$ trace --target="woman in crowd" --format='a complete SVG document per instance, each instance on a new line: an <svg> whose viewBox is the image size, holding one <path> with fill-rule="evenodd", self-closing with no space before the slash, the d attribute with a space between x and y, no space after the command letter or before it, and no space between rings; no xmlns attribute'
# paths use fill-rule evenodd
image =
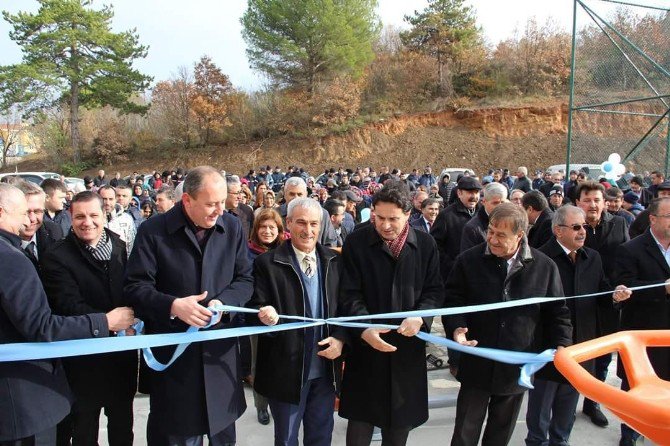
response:
<svg viewBox="0 0 670 446"><path fill-rule="evenodd" d="M253 204L254 211L255 210L263 206L264 198L265 195L269 189L267 183L264 181L260 181L256 188L255 194L255 198Z"/></svg>
<svg viewBox="0 0 670 446"><path fill-rule="evenodd" d="M261 254L275 248L283 243L288 234L284 232L284 228L282 219L278 212L273 209L263 208L259 208L260 211L255 217L253 226L248 243L249 255L252 262ZM268 410L268 402L266 398L259 394L254 389L254 404L257 410L257 418L260 424L267 425L270 421L270 416ZM252 357L251 364L252 384L255 370L257 347L257 336L250 336ZM274 199L274 194L270 191L268 195L272 193Z"/></svg>
<svg viewBox="0 0 670 446"><path fill-rule="evenodd" d="M254 217L257 218L263 210L269 210L273 209L277 207L275 198L275 194L272 190L268 190L263 197L262 202L262 206L258 207L254 212Z"/></svg>

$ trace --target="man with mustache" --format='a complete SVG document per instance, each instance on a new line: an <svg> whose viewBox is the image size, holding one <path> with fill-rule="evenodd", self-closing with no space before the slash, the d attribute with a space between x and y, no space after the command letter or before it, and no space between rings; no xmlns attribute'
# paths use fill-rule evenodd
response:
<svg viewBox="0 0 670 446"><path fill-rule="evenodd" d="M576 205L585 212L585 220L587 225L585 246L597 250L603 261L604 270L610 283L615 283L616 278L614 273L618 247L629 240L628 230L625 220L621 217L606 212L605 190L601 183L590 181L584 181L576 188ZM612 306L598 308L598 336L603 336L617 331L619 314ZM585 397L583 411L596 426L603 427L608 426L608 420L600 409L599 404ZM606 378L608 367L612 358L611 354L596 359L595 366L595 376L604 382Z"/></svg>
<svg viewBox="0 0 670 446"><path fill-rule="evenodd" d="M475 215L479 207L480 193L482 185L476 178L469 176L463 176L458 180L456 192L458 197L455 202L451 204L441 211L432 226L430 234L435 238L440 254L440 269L443 282L447 279L456 258L461 253L461 242L464 227ZM449 351L449 364L453 374L457 374L458 360L458 352ZM447 318L442 317L443 325Z"/></svg>
<svg viewBox="0 0 670 446"><path fill-rule="evenodd" d="M462 253L456 260L445 287L445 307L451 307L484 304L535 297L555 297L563 295L559 272L554 262L545 255L529 246L525 236L528 223L526 211L513 204L504 202L494 209L490 216L486 242ZM526 388L518 386L519 366L500 363L468 354L461 354L458 376L461 385L457 402L455 426L451 446L473 446L478 445L484 421L486 425L482 440L482 445L506 445L511 439ZM526 352L539 352L544 349L570 345L572 337L569 311L564 300L491 311L446 316L445 332L460 344Z"/></svg>

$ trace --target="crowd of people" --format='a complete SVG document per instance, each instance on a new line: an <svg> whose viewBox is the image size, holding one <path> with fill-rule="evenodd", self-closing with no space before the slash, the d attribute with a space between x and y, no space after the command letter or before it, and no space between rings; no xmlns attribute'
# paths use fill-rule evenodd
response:
<svg viewBox="0 0 670 446"><path fill-rule="evenodd" d="M608 292L599 299L577 299L442 317L445 336L461 344L527 352L561 348L623 329L668 329L670 285L631 293L630 286L662 282L670 278L670 183L659 170L639 177L630 171L619 180L589 179L588 172L538 172L530 179L527 168L491 170L481 177L467 170L454 179L447 173L435 176L429 166L407 172L388 168L327 169L316 177L293 165L286 172L266 165L241 177L206 165L190 169L107 177L104 171L84 179L83 189L70 190L60 180L48 179L38 185L7 176L0 187L0 344L131 335L137 318L144 322L144 334L181 333L191 327L212 330L250 325L272 326L290 322L281 315L317 318L360 316L361 322L399 325L397 330L329 325L192 344L162 372L130 351L47 360L0 362L0 445L97 445L100 413L104 409L110 446L133 444L133 400L137 390L150 395L147 441L150 445L201 445L205 435L214 446L236 444L235 422L246 409L243 382L253 385L258 422L267 425L273 418L275 445L297 445L300 429L306 445L331 445L335 400L339 396L339 416L348 419L346 445L369 445L375 427L381 428L382 444L405 445L412 430L429 419L426 344L414 335L432 330L432 318L366 320L368 315L510 301L532 297L556 297ZM527 389L518 385L519 367L450 350L449 369L460 383L452 445L508 445ZM536 374L526 410L527 445L568 445L580 394L549 364ZM659 377L670 380L670 356L667 349L654 349L649 356ZM582 410L597 427L610 423L596 402L585 398ZM605 380L612 357L608 355L584 365L600 380ZM259 311L245 316L214 311L222 305L245 306ZM640 434L622 423L620 445L634 445ZM176 346L153 348L154 361L167 363ZM618 364L623 389L629 389L624 368Z"/></svg>

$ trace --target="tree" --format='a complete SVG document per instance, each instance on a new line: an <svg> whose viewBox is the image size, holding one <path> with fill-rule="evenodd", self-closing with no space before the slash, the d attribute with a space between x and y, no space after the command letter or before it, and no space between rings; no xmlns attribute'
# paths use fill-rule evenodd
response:
<svg viewBox="0 0 670 446"><path fill-rule="evenodd" d="M40 7L37 13L20 12L14 15L4 11L3 15L13 28L9 35L22 49L23 59L21 64L11 67L4 67L8 75L17 79L26 76L43 87L54 91L55 100L68 103L70 115L70 143L74 152L74 161L79 162L80 137L79 132L79 107L93 108L108 105L127 113L145 113L147 108L129 100L132 95L147 88L152 79L132 68L133 60L147 56L147 47L139 44L139 39L135 29L119 33L112 33L111 28L113 13L111 6L104 6L99 10L90 9L94 0L38 0Z"/></svg>
<svg viewBox="0 0 670 446"><path fill-rule="evenodd" d="M208 146L213 131L218 131L231 124L228 116L232 94L234 90L229 78L212 61L210 57L204 55L195 66L194 73L194 87L192 105L193 111L198 118L200 130L200 138L203 146Z"/></svg>
<svg viewBox="0 0 670 446"><path fill-rule="evenodd" d="M405 20L413 27L409 30L401 34L402 41L411 50L427 54L436 59L438 72L438 90L440 94L450 98L454 94L453 79L453 67L465 53L475 47L481 46L481 30L476 25L476 20L472 8L464 5L465 0L428 0L428 6L421 12L415 11L413 16L405 16Z"/></svg>
<svg viewBox="0 0 670 446"><path fill-rule="evenodd" d="M168 81L160 81L154 88L152 94L151 110L150 117L155 126L167 141L179 144L186 149L190 148L197 137L194 127L194 113L192 108L193 100L195 96L194 91L193 79L187 67L180 67L177 76Z"/></svg>
<svg viewBox="0 0 670 446"><path fill-rule="evenodd" d="M247 55L253 68L267 74L272 81L281 86L298 87L313 93L318 82L331 80L340 75L351 75L356 79L373 59L372 45L378 34L380 27L375 11L377 0L248 0L248 7L241 20L243 27L243 36L248 46Z"/></svg>

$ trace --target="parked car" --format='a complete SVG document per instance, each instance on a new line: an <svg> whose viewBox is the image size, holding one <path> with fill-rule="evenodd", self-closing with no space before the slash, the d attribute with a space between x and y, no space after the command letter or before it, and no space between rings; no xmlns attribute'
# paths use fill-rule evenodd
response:
<svg viewBox="0 0 670 446"><path fill-rule="evenodd" d="M5 177L10 177L12 176L19 177L27 181L29 181L38 185L44 180L48 178L53 179L60 179L61 175L56 173L50 172L16 172L12 173L8 173L0 174L0 180Z"/></svg>
<svg viewBox="0 0 670 446"><path fill-rule="evenodd" d="M475 169L457 167L455 168L444 168L439 175L438 179L441 183L442 178L448 173L451 181L457 181L458 176L462 174L466 171L470 171L470 175L475 175L474 170Z"/></svg>
<svg viewBox="0 0 670 446"><path fill-rule="evenodd" d="M83 179L75 177L65 177L64 180L65 184L69 191L70 190L77 191L77 190L81 191L85 190L85 184Z"/></svg>
<svg viewBox="0 0 670 446"><path fill-rule="evenodd" d="M597 181L601 176L604 176L604 173L601 169L601 164L570 164L570 170L585 171L590 179ZM556 172L563 171L567 177L569 172L565 172L566 166L565 164L551 165L547 170L553 173Z"/></svg>

